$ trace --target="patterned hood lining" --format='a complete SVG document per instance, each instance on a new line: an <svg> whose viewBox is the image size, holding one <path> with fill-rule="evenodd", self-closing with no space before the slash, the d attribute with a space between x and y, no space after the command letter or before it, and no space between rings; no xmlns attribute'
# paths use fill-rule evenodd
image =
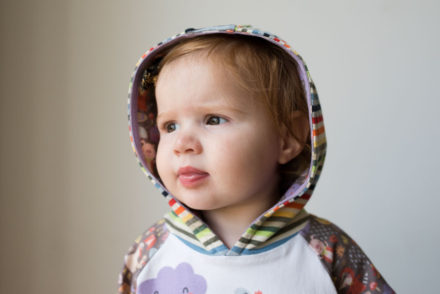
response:
<svg viewBox="0 0 440 294"><path fill-rule="evenodd" d="M183 221L194 228L194 218L202 222L172 196L160 182L155 165L155 158L159 135L156 125L156 103L154 95L154 78L157 74L157 66L163 54L170 48L183 39L190 38L206 34L239 34L261 38L282 48L292 56L298 65L298 72L305 91L309 112L311 147L311 161L309 170L294 182L281 198L278 204L270 209L257 219L243 236L251 240L256 231L251 227L259 227L280 209L289 210L291 220L304 207L313 192L323 166L326 149L326 142L320 104L316 90L307 68L301 57L284 41L275 35L247 26L226 25L199 29L188 29L184 32L169 38L148 50L139 60L136 65L129 85L128 104L128 114L130 138L134 152L143 171L152 182L167 199L175 216L179 216Z"/></svg>

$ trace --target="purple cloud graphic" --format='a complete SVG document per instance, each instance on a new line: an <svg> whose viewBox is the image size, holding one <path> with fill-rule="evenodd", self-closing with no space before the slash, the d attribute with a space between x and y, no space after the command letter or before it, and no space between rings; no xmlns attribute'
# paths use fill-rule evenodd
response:
<svg viewBox="0 0 440 294"><path fill-rule="evenodd" d="M167 294L172 293L181 294L205 294L207 286L206 281L201 275L195 274L191 266L187 263L181 263L174 269L170 267L165 267L160 270L156 279L150 279L141 283L138 290L140 294Z"/></svg>

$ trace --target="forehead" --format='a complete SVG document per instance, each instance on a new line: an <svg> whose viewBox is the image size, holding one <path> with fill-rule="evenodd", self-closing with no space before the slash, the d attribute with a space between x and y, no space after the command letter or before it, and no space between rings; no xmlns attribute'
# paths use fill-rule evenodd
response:
<svg viewBox="0 0 440 294"><path fill-rule="evenodd" d="M219 104L223 104L243 108L248 107L255 104L254 93L246 90L239 86L233 74L225 68L218 56L208 55L204 52L197 52L182 56L165 65L160 72L156 88L156 97L159 109L166 104L177 107L181 102L185 102L186 99L178 99L181 98L190 98L198 101L200 105Z"/></svg>

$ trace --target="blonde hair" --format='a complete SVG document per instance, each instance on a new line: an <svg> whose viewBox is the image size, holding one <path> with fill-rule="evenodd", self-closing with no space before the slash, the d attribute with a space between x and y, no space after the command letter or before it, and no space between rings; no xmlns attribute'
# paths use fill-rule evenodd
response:
<svg viewBox="0 0 440 294"><path fill-rule="evenodd" d="M292 111L299 111L303 113L309 122L308 107L303 87L298 72L298 66L295 60L283 49L278 46L260 38L238 35L215 34L199 36L183 40L168 51L159 64L159 71L165 65L185 55L202 52L213 58L226 68L240 87L253 94L264 103L279 133L282 127L286 126L291 135L297 138L290 128L294 122ZM280 190L284 192L310 165L311 155L310 134L306 141L302 152L288 163L280 166L281 185Z"/></svg>

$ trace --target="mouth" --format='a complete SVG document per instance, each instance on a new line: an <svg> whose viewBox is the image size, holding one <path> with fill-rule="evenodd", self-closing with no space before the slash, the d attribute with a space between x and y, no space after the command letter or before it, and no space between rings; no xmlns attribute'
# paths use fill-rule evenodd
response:
<svg viewBox="0 0 440 294"><path fill-rule="evenodd" d="M179 168L177 175L179 180L184 187L188 188L192 188L196 187L202 183L209 175L210 174L206 172L190 166L186 166L186 167Z"/></svg>

